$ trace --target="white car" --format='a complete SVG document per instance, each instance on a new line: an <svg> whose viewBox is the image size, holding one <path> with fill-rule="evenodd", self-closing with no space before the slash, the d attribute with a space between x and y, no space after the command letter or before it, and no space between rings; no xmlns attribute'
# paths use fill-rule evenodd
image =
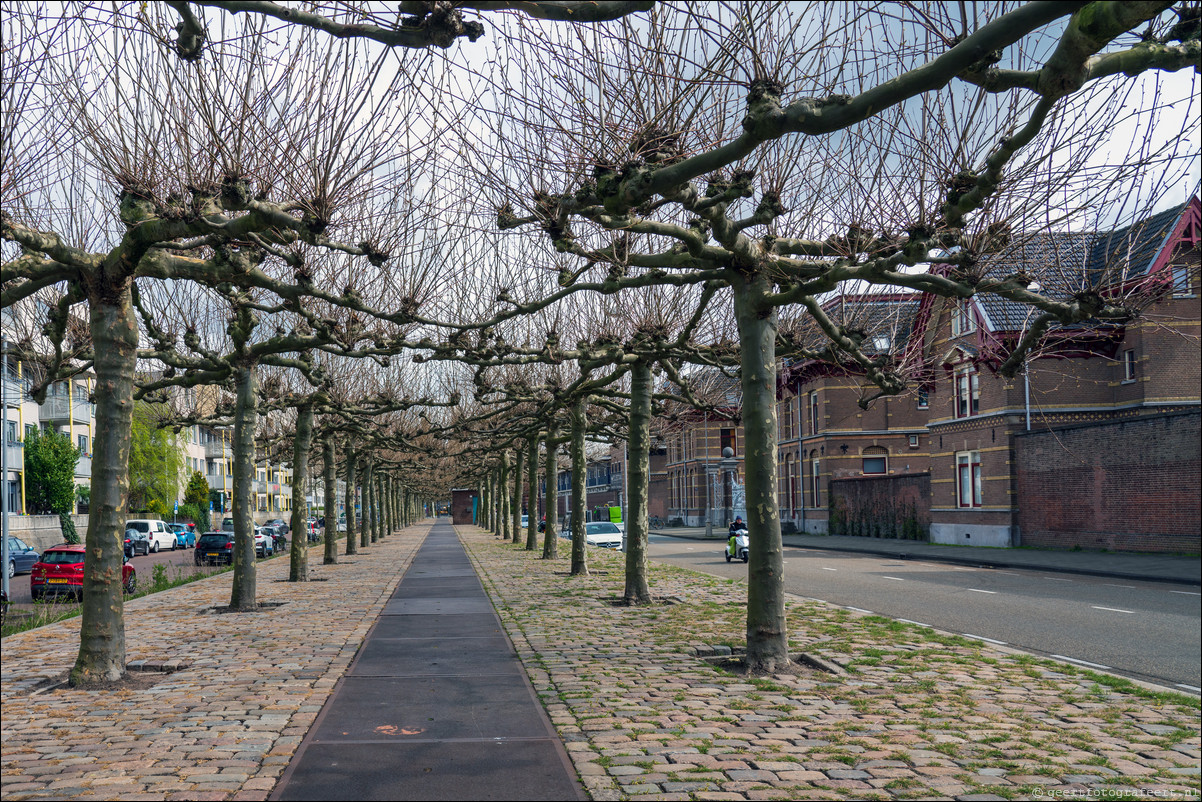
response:
<svg viewBox="0 0 1202 802"><path fill-rule="evenodd" d="M274 537L262 528L255 526L254 530L254 534L256 555L260 557L268 557L273 555L274 551Z"/></svg>
<svg viewBox="0 0 1202 802"><path fill-rule="evenodd" d="M622 548L622 532L616 524L608 522L587 522L585 526L585 538L588 545L618 550Z"/></svg>
<svg viewBox="0 0 1202 802"><path fill-rule="evenodd" d="M157 519L133 519L125 522L125 531L132 530L146 535L149 546L149 551L154 554L162 549L175 549L177 544L175 533L169 529L164 521Z"/></svg>

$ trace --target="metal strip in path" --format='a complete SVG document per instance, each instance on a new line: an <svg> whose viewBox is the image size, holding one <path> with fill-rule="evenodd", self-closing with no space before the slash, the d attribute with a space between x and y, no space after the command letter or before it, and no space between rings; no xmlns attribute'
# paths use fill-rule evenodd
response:
<svg viewBox="0 0 1202 802"><path fill-rule="evenodd" d="M450 522L443 520L436 523L348 669L311 727L270 798L278 800L578 800L587 799L565 750L543 708Z"/></svg>

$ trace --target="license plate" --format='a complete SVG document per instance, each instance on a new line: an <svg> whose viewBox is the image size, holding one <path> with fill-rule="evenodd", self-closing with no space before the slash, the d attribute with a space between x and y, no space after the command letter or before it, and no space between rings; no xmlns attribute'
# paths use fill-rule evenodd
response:
<svg viewBox="0 0 1202 802"><path fill-rule="evenodd" d="M50 578L46 580L48 584L68 584L68 580L63 578Z"/></svg>
<svg viewBox="0 0 1202 802"><path fill-rule="evenodd" d="M217 557L220 555L217 553L206 553L206 556L211 557Z"/></svg>

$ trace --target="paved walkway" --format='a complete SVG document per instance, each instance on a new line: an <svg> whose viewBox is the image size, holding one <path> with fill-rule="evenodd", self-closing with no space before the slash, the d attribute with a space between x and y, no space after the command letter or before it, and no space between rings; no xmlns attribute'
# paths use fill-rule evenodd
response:
<svg viewBox="0 0 1202 802"><path fill-rule="evenodd" d="M1202 585L1202 559L1195 555L1146 554L1036 549L1010 549L936 544L914 541L857 537L795 534L783 536L783 543L791 547L873 554L904 559L912 559L968 565L1028 569L1149 581ZM654 534L691 539L706 539L704 527L672 527L655 530ZM725 535L720 531L713 538L725 540Z"/></svg>
<svg viewBox="0 0 1202 802"><path fill-rule="evenodd" d="M436 523L347 671L310 730L271 798L285 800L471 800L498 799L561 800L586 799L566 753L542 707L450 522Z"/></svg>
<svg viewBox="0 0 1202 802"><path fill-rule="evenodd" d="M569 577L566 555L551 562L469 526L459 531L469 558L588 795L594 799L909 799L1198 798L1202 747L1197 699L1151 692L1086 671L927 629L799 598L787 600L791 647L845 666L844 676L815 671L751 678L716 669L704 657L725 652L744 638L746 586L742 583L653 564L651 586L661 603L632 609L613 604L623 590L623 554L590 550L591 576ZM406 772L398 737L387 733L372 747L361 730L337 728L336 688L437 680L428 676L387 676L420 638L414 599L400 581L442 579L449 594L457 577L421 576L420 545L432 528L425 524L397 533L334 566L313 565L313 583L288 583L283 559L260 564L260 599L283 606L248 615L205 612L229 601L228 573L127 604L129 659L180 670L155 677L139 690L83 691L44 686L69 668L78 645L77 619L4 639L0 697L3 799L263 799L288 796L310 757L375 749L377 763L340 776L346 796L363 792L347 778ZM432 706L424 714L431 724L363 711L360 721L405 729L445 727L437 737L455 738ZM546 790L533 775L519 797L473 791L476 798L536 798ZM386 799L416 799L420 785L397 784ZM493 748L472 734L472 750ZM420 718L424 709L415 704L401 708ZM329 782L318 772L305 782Z"/></svg>

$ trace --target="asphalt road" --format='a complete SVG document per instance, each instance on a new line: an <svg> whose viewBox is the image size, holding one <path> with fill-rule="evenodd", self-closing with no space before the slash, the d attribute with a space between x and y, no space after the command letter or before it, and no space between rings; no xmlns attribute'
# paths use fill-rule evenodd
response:
<svg viewBox="0 0 1202 802"><path fill-rule="evenodd" d="M1202 685L1202 596L1195 587L1009 569L984 569L785 546L785 579L787 592L850 608L871 612L985 640L1021 650L1197 693ZM726 564L721 541L694 541L652 535L649 552L650 558L725 577L746 576L746 566L738 562Z"/></svg>

